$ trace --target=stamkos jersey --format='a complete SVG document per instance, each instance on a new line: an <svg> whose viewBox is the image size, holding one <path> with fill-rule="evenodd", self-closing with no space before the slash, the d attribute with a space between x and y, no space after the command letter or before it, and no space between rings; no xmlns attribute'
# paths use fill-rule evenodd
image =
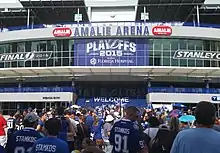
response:
<svg viewBox="0 0 220 153"><path fill-rule="evenodd" d="M30 153L33 145L36 140L42 137L39 132L32 128L25 128L23 129L18 131L13 134L8 141L6 148L7 152L10 153Z"/></svg>
<svg viewBox="0 0 220 153"><path fill-rule="evenodd" d="M42 138L36 141L32 148L32 152L30 153L69 153L69 150L67 142L64 141L57 138L49 137L44 137L46 138Z"/></svg>
<svg viewBox="0 0 220 153"><path fill-rule="evenodd" d="M113 145L113 153L136 153L140 151L144 148L144 141L138 126L137 124L132 122L132 121L126 119L122 119L122 120L117 121L113 126L111 130L109 140L111 145Z"/></svg>
<svg viewBox="0 0 220 153"><path fill-rule="evenodd" d="M8 135L13 134L16 130L16 120L13 118L11 117L7 119L7 125L8 131Z"/></svg>

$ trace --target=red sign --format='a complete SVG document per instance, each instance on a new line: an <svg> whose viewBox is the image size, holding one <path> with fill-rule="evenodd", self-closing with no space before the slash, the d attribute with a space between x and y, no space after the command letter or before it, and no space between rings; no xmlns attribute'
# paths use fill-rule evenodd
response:
<svg viewBox="0 0 220 153"><path fill-rule="evenodd" d="M172 33L172 28L168 26L156 26L152 28L152 31L153 35L158 36L170 36Z"/></svg>
<svg viewBox="0 0 220 153"><path fill-rule="evenodd" d="M55 28L53 31L53 35L56 37L70 37L72 33L72 30L70 28L64 27L58 27L60 28Z"/></svg>

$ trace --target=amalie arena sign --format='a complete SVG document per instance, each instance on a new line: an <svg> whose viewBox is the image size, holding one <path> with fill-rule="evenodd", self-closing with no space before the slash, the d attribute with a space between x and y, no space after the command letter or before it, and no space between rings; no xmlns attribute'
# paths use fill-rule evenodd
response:
<svg viewBox="0 0 220 153"><path fill-rule="evenodd" d="M152 31L152 34L156 36L170 36L172 33L172 28L168 26L155 26L151 28L146 24L141 23L137 23L133 25L122 25L118 26L114 25L110 26L101 26L81 25L76 25L76 27L57 27L53 29L52 34L53 32L54 37L71 37L69 36L78 37L88 37L101 36L99 37L108 36L149 36L149 27Z"/></svg>

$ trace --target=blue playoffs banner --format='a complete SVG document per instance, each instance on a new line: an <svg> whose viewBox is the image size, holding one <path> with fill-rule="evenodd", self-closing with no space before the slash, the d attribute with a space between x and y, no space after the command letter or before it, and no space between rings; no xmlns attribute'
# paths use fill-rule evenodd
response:
<svg viewBox="0 0 220 153"><path fill-rule="evenodd" d="M148 39L79 39L74 41L74 65L77 66L147 66L149 61L148 58Z"/></svg>

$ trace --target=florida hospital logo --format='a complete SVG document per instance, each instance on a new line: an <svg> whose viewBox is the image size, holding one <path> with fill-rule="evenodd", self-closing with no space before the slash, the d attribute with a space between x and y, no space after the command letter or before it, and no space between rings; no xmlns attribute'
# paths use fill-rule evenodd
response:
<svg viewBox="0 0 220 153"><path fill-rule="evenodd" d="M136 43L127 40L115 39L104 39L102 40L94 41L86 43L86 54L92 57L90 60L90 64L95 65L98 63L130 63L133 62L128 60L128 59L121 60L120 57L124 57L133 56L136 54Z"/></svg>
<svg viewBox="0 0 220 153"><path fill-rule="evenodd" d="M46 60L50 58L52 53L53 52L26 52L24 53L12 53L4 54L0 54L0 62L5 62L16 61L20 61L35 60L40 60L38 59L42 60L42 59Z"/></svg>

